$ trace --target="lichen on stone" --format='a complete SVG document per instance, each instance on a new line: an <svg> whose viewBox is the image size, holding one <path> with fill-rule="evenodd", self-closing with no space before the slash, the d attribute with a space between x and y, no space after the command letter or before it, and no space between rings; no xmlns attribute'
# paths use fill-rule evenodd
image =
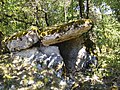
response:
<svg viewBox="0 0 120 90"><path fill-rule="evenodd" d="M15 51L25 49L30 47L36 43L37 43L40 39L42 44L48 46L52 44L54 44L68 40L72 39L73 38L77 37L86 32L91 28L92 24L91 25L92 21L89 19L83 19L79 20L75 20L64 24L58 25L56 25L52 26L39 29L39 28L35 26L31 26L30 28L25 31L23 31L15 33L9 37L5 40L4 41L7 45L8 49L11 51Z"/></svg>

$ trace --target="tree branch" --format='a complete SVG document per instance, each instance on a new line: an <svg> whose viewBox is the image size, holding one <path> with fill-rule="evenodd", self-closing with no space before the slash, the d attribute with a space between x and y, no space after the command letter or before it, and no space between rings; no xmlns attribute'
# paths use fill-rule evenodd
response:
<svg viewBox="0 0 120 90"><path fill-rule="evenodd" d="M49 25L48 20L47 13L45 13L45 20L48 27Z"/></svg>
<svg viewBox="0 0 120 90"><path fill-rule="evenodd" d="M42 11L45 15L44 19L45 18L46 25L49 26L50 26L49 22L48 21L48 13L47 15L48 12L43 9L39 10Z"/></svg>

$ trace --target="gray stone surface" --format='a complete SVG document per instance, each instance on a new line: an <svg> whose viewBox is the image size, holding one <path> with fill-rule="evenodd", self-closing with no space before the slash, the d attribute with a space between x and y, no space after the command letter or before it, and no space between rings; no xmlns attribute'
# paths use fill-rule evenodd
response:
<svg viewBox="0 0 120 90"><path fill-rule="evenodd" d="M6 44L7 42L7 48L11 51L19 51L25 49L26 49L32 46L40 40L41 43L45 46L47 46L62 42L75 38L79 37L80 36L84 33L91 29L92 25L92 21L88 19L89 20L85 19L86 20L82 19L81 20L73 21L65 24L52 27L47 27L42 29L41 31L37 30L29 30L25 32L19 32L15 34L14 34L10 37L8 38Z"/></svg>
<svg viewBox="0 0 120 90"><path fill-rule="evenodd" d="M58 65L63 63L63 59L61 55L60 54L59 50L57 46L42 46L40 47L35 47L25 50L24 50L17 52L11 53L13 54L13 58L19 57L20 58L27 58L25 62L29 64L30 63L34 61L44 62L44 64L48 66L45 67L51 68ZM39 64L38 66L40 66Z"/></svg>
<svg viewBox="0 0 120 90"><path fill-rule="evenodd" d="M20 88L24 86L28 86L28 89L30 85L33 89L35 86L41 89L41 88L45 87L45 90L48 90L55 85L59 85L60 82L61 84L63 80L64 82L63 71L63 59L60 54L59 50L57 46L52 46L44 47L46 46L43 46L39 47L35 47L28 49L17 52L12 53L12 57L13 59L11 64L12 64L14 68L14 72L12 73L13 77L15 77L14 76L19 78L19 80L17 80L17 82L20 86ZM62 88L64 86L62 83L60 87L56 87L60 89L56 89L59 90L64 90L59 88ZM23 88L20 90L24 90ZM13 90L13 89L14 88L10 89ZM48 89L46 88L49 87ZM29 89L30 90L31 90L31 88ZM14 90L16 90L15 88ZM27 88L26 90L28 90ZM33 79L30 79L31 78Z"/></svg>
<svg viewBox="0 0 120 90"><path fill-rule="evenodd" d="M82 36L65 42L64 43L56 44L59 46L60 50L60 52L64 60L66 67L68 71L68 73L74 72L75 70L76 61L77 59L79 50L82 48L82 44L84 41L83 37Z"/></svg>
<svg viewBox="0 0 120 90"><path fill-rule="evenodd" d="M24 57L29 58L33 55L35 55L39 53L40 54L41 54L43 53L39 52L39 48L35 47L32 48L20 51L13 52L13 56L18 56L24 58Z"/></svg>
<svg viewBox="0 0 120 90"><path fill-rule="evenodd" d="M35 32L31 30L29 31L28 32L26 35L19 37L15 36L18 38L14 39L13 39L9 41L8 40L7 47L10 51L18 51L24 49L26 49L32 46L39 41L39 39L36 33L37 32Z"/></svg>
<svg viewBox="0 0 120 90"><path fill-rule="evenodd" d="M66 26L62 31L64 32L61 32L57 33L57 32L53 34L44 36L41 41L43 45L47 46L50 45L62 42L72 39L76 38L76 37L80 36L84 33L91 29L92 25L93 24L89 24L91 23L86 21L84 24L79 24L74 22L74 23L71 24L73 25L66 25Z"/></svg>
<svg viewBox="0 0 120 90"><path fill-rule="evenodd" d="M86 50L86 47L83 46L79 51L78 54L76 61L76 66L77 70L79 67L81 69L83 67L83 63L86 59L87 61L88 54Z"/></svg>

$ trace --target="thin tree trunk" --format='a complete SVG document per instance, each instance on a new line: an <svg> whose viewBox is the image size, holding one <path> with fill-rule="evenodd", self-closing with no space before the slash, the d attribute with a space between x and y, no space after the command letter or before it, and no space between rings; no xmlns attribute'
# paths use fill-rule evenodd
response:
<svg viewBox="0 0 120 90"><path fill-rule="evenodd" d="M89 16L89 0L86 0L86 15L87 13L86 17L88 20Z"/></svg>
<svg viewBox="0 0 120 90"><path fill-rule="evenodd" d="M83 11L84 9L83 0L78 0L80 9L79 14L81 19L82 17L83 19Z"/></svg>
<svg viewBox="0 0 120 90"><path fill-rule="evenodd" d="M64 0L64 21L67 22L67 9L66 4L66 0Z"/></svg>
<svg viewBox="0 0 120 90"><path fill-rule="evenodd" d="M73 4L74 0L71 1L72 9L72 13L71 11L72 15L72 20L73 18Z"/></svg>

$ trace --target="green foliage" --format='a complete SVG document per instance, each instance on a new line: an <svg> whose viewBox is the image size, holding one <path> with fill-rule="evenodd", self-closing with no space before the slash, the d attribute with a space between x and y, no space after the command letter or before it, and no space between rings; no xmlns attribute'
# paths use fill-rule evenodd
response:
<svg viewBox="0 0 120 90"><path fill-rule="evenodd" d="M120 12L119 7L120 9L119 4L120 6L120 1L118 0L91 0L92 4L93 2L95 6L100 6L102 4L107 4L109 7L110 5L110 7L114 12L115 16L120 23Z"/></svg>
<svg viewBox="0 0 120 90"><path fill-rule="evenodd" d="M110 85L112 85L113 82L117 82L118 85L120 82L119 83L120 77L119 78L120 70L120 56L119 58L120 52L120 24L114 16L110 15L103 14L102 17L102 19L98 20L97 21L97 22L94 28L94 31L96 35L96 43L99 48L100 53L99 51L98 55L99 59L99 63L98 70L97 69L96 73L100 78L103 78L105 84Z"/></svg>
<svg viewBox="0 0 120 90"><path fill-rule="evenodd" d="M61 77L57 76L57 71L54 70L56 69L51 68L47 68L47 64L45 64L44 59L42 63L41 61L41 65L43 69L38 69L38 65L37 61L33 60L30 64L30 61L28 64L28 58L23 58L17 57L13 59L12 57L11 59L11 55L0 55L0 60L1 58L0 65L0 73L1 71L0 75L2 78L0 78L0 80L2 79L2 82L1 83L3 87L2 90L9 90L7 89L14 90L24 90L22 89L27 90L47 90L51 88L56 88L60 90L61 90L62 86L59 85L59 84L61 81ZM0 87L1 89L1 85Z"/></svg>
<svg viewBox="0 0 120 90"><path fill-rule="evenodd" d="M119 78L120 72L120 16L120 12L119 8L120 2L119 0L90 0L90 4L89 2L91 13L89 14L95 23L93 30L94 37L91 38L94 39L94 40L97 46L99 52L98 53L99 64L97 68L93 68L92 73L86 72L87 74L85 77L82 73L76 75L75 77L76 82L78 85L79 81L79 80L83 80L82 85L83 83L83 88L89 89L90 86L95 86L95 88L99 86L102 87L101 85L108 84L106 85L111 86L113 81L118 83L116 84L120 84L120 76ZM50 26L56 24L64 22L67 22L73 19L78 19L79 17L79 12L78 1L76 0L0 0L0 31L7 35L7 36L15 32L27 30L31 25L41 27L45 27L47 26L45 17L45 13L47 13L47 20ZM17 70L15 70L14 65L10 62L6 62L10 59L6 57L0 57L2 58L0 62L0 71L2 71L0 75L4 75L4 79L3 79L6 86L7 87L8 87L15 83L19 86L19 84L21 76L17 76L18 80L14 77L17 73L21 73ZM38 88L40 84L41 85L40 87L44 86L43 85L48 83L49 79L53 79L53 77L56 78L55 76L51 77L50 78L46 76L46 72L44 72L44 73L46 77L41 81L39 81L35 84ZM24 74L29 76L23 80L25 83L30 80L35 80L32 75L32 74L29 75L25 72L26 73ZM107 12L108 6L109 6L112 12L111 14L104 14ZM87 77L87 75L89 76L90 80L93 80L93 82L85 81L84 81ZM36 71L35 67L33 67L27 71L28 72L32 73L34 69ZM95 7L100 10L100 13L94 10L92 12L92 9L96 9L93 7ZM97 76L98 77L98 81L94 81L93 77L93 76ZM18 68L21 65L17 65ZM58 77L57 79L54 79L59 81ZM103 82L98 82L99 80ZM46 88L42 88L43 90ZM27 67L22 66L25 68Z"/></svg>
<svg viewBox="0 0 120 90"><path fill-rule="evenodd" d="M2 31L5 35L9 35L13 33L18 31L25 30L31 26L32 25L40 27L46 27L47 21L50 26L56 24L66 22L74 18L76 18L77 19L79 14L77 9L78 7L78 2L76 1L73 2L68 0L60 0L62 1L56 0L36 0L38 1L32 0L7 0L3 1L4 0L0 1L0 31ZM72 4L72 8L71 6Z"/></svg>

